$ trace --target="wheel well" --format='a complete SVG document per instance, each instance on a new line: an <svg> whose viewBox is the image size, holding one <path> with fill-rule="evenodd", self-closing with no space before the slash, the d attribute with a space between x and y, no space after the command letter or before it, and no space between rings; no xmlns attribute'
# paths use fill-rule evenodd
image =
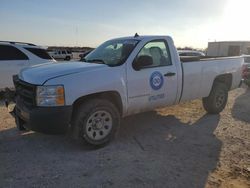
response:
<svg viewBox="0 0 250 188"><path fill-rule="evenodd" d="M105 92L102 92L88 95L78 98L73 104L73 113L72 113L73 115L76 109L77 111L77 109L81 104L87 100L95 98L101 99L105 99L109 101L114 104L117 108L120 114L122 115L123 111L122 105L122 101L119 93L115 91L109 91Z"/></svg>
<svg viewBox="0 0 250 188"><path fill-rule="evenodd" d="M224 75L220 75L216 77L213 84L218 83L219 82L220 83L224 83L227 87L229 91L232 85L232 74L222 74Z"/></svg>

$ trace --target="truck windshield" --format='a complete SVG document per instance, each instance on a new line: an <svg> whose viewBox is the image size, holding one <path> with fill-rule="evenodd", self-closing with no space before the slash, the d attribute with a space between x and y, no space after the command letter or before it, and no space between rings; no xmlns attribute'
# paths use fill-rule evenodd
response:
<svg viewBox="0 0 250 188"><path fill-rule="evenodd" d="M90 53L84 58L80 61L95 63L98 63L105 64L109 66L118 66L124 63L127 59L139 41L138 40L130 39L123 39L119 40L111 40L104 43Z"/></svg>

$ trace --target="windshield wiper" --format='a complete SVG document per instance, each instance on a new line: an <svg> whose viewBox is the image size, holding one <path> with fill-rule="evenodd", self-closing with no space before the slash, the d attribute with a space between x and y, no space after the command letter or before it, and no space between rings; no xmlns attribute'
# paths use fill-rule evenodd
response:
<svg viewBox="0 0 250 188"><path fill-rule="evenodd" d="M86 62L93 62L105 64L105 62L101 59L94 59L86 60L85 58Z"/></svg>

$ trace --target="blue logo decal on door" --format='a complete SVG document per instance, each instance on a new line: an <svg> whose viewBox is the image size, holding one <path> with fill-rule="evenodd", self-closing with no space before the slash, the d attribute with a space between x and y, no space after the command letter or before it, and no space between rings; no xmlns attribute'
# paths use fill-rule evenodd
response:
<svg viewBox="0 0 250 188"><path fill-rule="evenodd" d="M157 90L161 89L163 85L164 81L163 76L160 72L156 72L152 73L152 74L150 78L150 84L152 88L152 89Z"/></svg>

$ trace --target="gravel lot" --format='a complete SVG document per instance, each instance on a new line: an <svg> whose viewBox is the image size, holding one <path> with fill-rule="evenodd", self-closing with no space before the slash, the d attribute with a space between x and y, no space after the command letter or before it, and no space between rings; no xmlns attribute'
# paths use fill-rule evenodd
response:
<svg viewBox="0 0 250 188"><path fill-rule="evenodd" d="M79 144L65 136L52 136L31 132L17 132L13 119L1 104L0 111L0 187L147 187L192 188L211 188L218 187L241 188L250 187L250 89L241 88L230 92L229 102L225 110L219 115L207 115L203 109L200 100L195 101L126 118L121 125L119 137L106 147L94 151L90 146Z"/></svg>

